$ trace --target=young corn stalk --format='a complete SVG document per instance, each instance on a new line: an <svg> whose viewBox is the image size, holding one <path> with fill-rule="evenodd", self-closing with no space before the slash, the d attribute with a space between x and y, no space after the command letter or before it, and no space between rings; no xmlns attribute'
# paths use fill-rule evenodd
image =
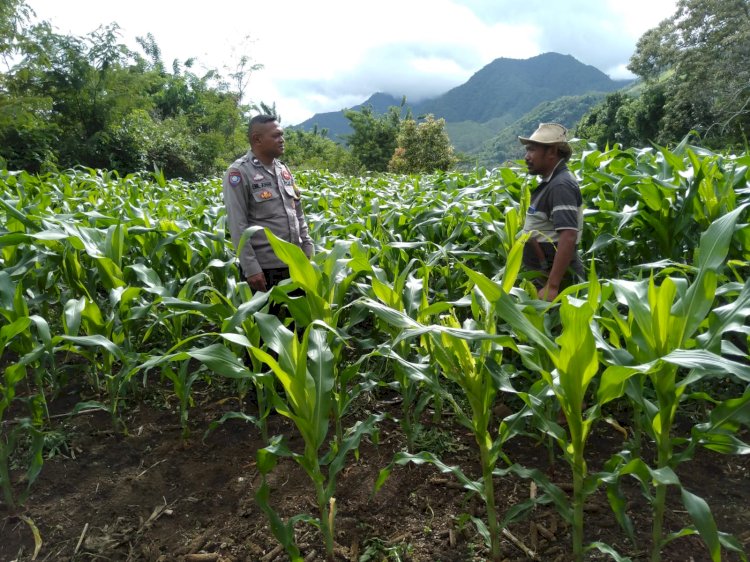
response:
<svg viewBox="0 0 750 562"><path fill-rule="evenodd" d="M558 426L543 407L542 401L529 394L519 393L529 408L540 420L542 426L556 440L572 470L573 478L572 523L573 547L573 558L577 561L583 560L583 507L586 493L588 476L585 455L585 445L591 429L599 413L599 405L595 404L587 412L583 411L584 397L590 384L599 371L599 360L592 324L594 314L599 304L599 284L592 271L589 286L589 299L585 301L562 298L561 307L562 332L555 342L526 317L521 309L502 287L476 272L470 273L470 277L495 307L498 318L509 325L517 337L521 336L538 347L532 352L528 349L523 352L524 362L540 374L559 402L567 423L568 433ZM539 353L547 355L555 368L550 373L542 366L546 363L530 356Z"/></svg>
<svg viewBox="0 0 750 562"><path fill-rule="evenodd" d="M328 350L333 356L332 366L333 380L331 394L336 441L339 446L343 443L344 437L343 417L354 399L363 391L366 385L353 381L360 372L360 360L344 368L344 350L348 336L341 326L346 313L350 287L355 279L370 268L366 252L357 244L351 244L343 241L335 243L330 251L319 253L311 262L299 247L279 239L266 229L266 234L277 256L288 265L292 284L273 287L271 294L273 299L286 305L292 316L297 330L304 329L312 323L319 323L327 340ZM304 297L294 296L287 291L293 284L304 290ZM251 236L259 227L251 227L246 234Z"/></svg>
<svg viewBox="0 0 750 562"><path fill-rule="evenodd" d="M386 332L390 337L390 341L379 346L374 354L383 356L391 360L394 381L401 396L401 408L400 425L406 437L408 452L414 452L414 442L418 431L420 416L431 399L436 403L436 417L439 417L439 407L444 395L433 369L423 362L413 362L413 350L408 341L398 338L403 328L386 322ZM385 273L382 269L373 267L370 271L372 292L384 306L423 323L433 314L449 308L446 302L444 306L428 307L426 281L429 277L429 267L425 266L421 268L423 279L417 279L411 274L417 260L413 260L395 277L392 287L387 281ZM425 344L429 347L430 343L426 339Z"/></svg>
<svg viewBox="0 0 750 562"><path fill-rule="evenodd" d="M470 408L470 416L457 409L459 420L471 430L478 447L482 476L480 482L472 482L458 467L448 467L428 452L417 455L398 454L393 462L397 464L430 462L445 472L451 471L470 490L480 495L486 506L487 526L477 519L478 528L487 541L492 561L501 561L500 541L507 522L499 520L494 491L494 477L498 460L505 457L502 451L503 444L516 434L514 423L501 423L496 439L490 430L494 402L503 378L500 367L504 345L517 350L514 339L496 334L497 315L495 307L485 293L475 292L472 297L472 309L476 310L481 319L481 329L477 329L476 322L470 321L464 330L453 313L443 315L441 325L424 326L404 313L371 301L363 301L377 316L402 330L393 345L418 336L427 347L433 361L439 365L443 376L455 383L462 389ZM503 286L511 287L516 279L520 264L523 239L510 252L503 279ZM469 276L494 296L503 292L502 288L480 274L464 268ZM382 486L392 470L388 467L382 471L377 483L376 490ZM515 506L513 516L518 516L528 505Z"/></svg>
<svg viewBox="0 0 750 562"><path fill-rule="evenodd" d="M613 368L603 375L598 394L599 403L604 403L622 396L629 379L637 375L647 378L656 393L656 403L652 404L644 397L639 397L650 423L647 429L657 446L656 470L651 471L636 458L620 467L622 474L634 474L645 486L650 480L654 487L651 562L658 562L661 558L661 548L676 535L665 538L663 527L667 486L680 484L673 470L682 457L674 454L674 440L672 432L680 401L689 385L713 376L730 374L743 382L750 382L750 368L720 355L721 347L700 335L700 330L705 325L713 306L719 274L723 266L739 215L744 209L745 205L713 222L701 238L695 277L692 282L666 277L658 287L653 277L639 282L616 280L611 282L620 303L628 307L627 319L615 322L622 331L619 335L627 353L613 356L621 368ZM708 506L699 498L682 489L683 501L710 552L712 561L721 560L721 545L731 548L718 534ZM710 343L711 349L702 347L701 342ZM631 388L643 389L645 385L641 384Z"/></svg>
<svg viewBox="0 0 750 562"><path fill-rule="evenodd" d="M10 471L10 457L23 437L28 436L31 442L29 463L26 477L29 488L36 479L42 467L43 429L46 406L43 393L39 392L23 398L16 396L16 388L22 383L27 381L27 363L33 358L26 356L18 362L6 365L0 378L0 431L0 488L2 489L3 499L7 506L14 508L17 502L14 494ZM26 316L0 328L0 359L3 355L3 352L15 338L28 332L32 320ZM14 403L24 403L30 416L24 418L8 420L4 416ZM18 499L21 503L25 498L26 492Z"/></svg>
<svg viewBox="0 0 750 562"><path fill-rule="evenodd" d="M318 517L305 519L317 526L322 534L328 560L334 561L334 547L335 493L338 473L342 470L348 453L357 449L362 438L375 432L375 426L380 416L370 416L365 422L358 422L344 433L341 442L335 441L326 452L324 445L328 442L329 420L334 412L332 401L335 378L334 358L325 333L326 327L314 322L306 327L301 339L281 324L275 316L257 313L256 318L266 345L277 354L277 358L260 348L252 347L249 351L271 368L284 390L284 394L274 393L273 406L277 412L292 420L304 441L304 452L292 452L277 440L258 452L258 466L264 480L256 498L261 508L269 515L274 533L292 560L301 560L294 538L292 526L295 520L284 524L270 506L268 489L265 478L275 464L275 457L289 456L304 469L312 482L319 513Z"/></svg>

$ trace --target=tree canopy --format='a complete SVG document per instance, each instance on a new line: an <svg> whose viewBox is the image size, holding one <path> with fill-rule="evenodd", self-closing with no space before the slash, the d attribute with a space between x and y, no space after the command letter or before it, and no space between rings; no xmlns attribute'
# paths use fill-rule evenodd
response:
<svg viewBox="0 0 750 562"><path fill-rule="evenodd" d="M650 141L666 144L675 142L692 131L698 132L707 146L725 147L746 142L746 131L750 129L750 38L750 0L678 0L675 13L640 38L628 68L644 81L639 96L612 95L582 121L577 133L600 144L617 142L643 144Z"/></svg>
<svg viewBox="0 0 750 562"><path fill-rule="evenodd" d="M369 171L375 172L387 170L389 162L397 146L397 136L400 129L402 108L391 107L386 114L377 115L371 106L364 106L361 111L349 110L344 111L346 118L350 121L353 133L347 137L346 142L354 157Z"/></svg>
<svg viewBox="0 0 750 562"><path fill-rule="evenodd" d="M430 113L422 123L418 123L413 119L406 119L402 121L397 139L397 147L389 162L388 170L399 173L429 173L439 170L446 171L454 167L457 161L448 136L445 130L445 119L436 119Z"/></svg>
<svg viewBox="0 0 750 562"><path fill-rule="evenodd" d="M119 42L119 31L116 24L100 28L82 38L55 33L49 23L29 24L29 11L23 2L13 0L0 10L0 27L3 31L0 49L8 70L0 74L0 156L10 168L38 171L50 166L71 167L77 165L118 170L122 173L159 167L169 177L192 179L214 174L245 149L245 117L248 107L240 104L240 92L231 90L228 83L214 70L199 75L192 70L194 60L174 61L170 72L162 62L160 49L151 35L138 39L143 53L134 52ZM251 70L246 61L239 73ZM238 75L231 78L236 81L243 79Z"/></svg>

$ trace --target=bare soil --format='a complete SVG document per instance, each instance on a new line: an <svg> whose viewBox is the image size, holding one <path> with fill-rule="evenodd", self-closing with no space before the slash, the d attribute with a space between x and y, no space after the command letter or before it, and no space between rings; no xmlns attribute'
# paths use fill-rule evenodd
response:
<svg viewBox="0 0 750 562"><path fill-rule="evenodd" d="M255 465L255 451L265 445L256 426L237 420L228 421L203 438L208 425L229 410L238 410L238 401L221 396L212 388L196 390L190 416L191 436L183 440L173 398L130 405L126 419L128 435L113 431L111 419L105 412L86 413L61 419L57 432L63 438L50 453L25 505L14 512L0 505L0 562L34 560L34 536L24 517L38 528L42 544L36 560L63 561L287 561L253 497L261 479ZM397 467L377 495L372 490L379 472L405 444L401 430L390 420L381 426L379 443L363 442L357 459L353 455L339 478L336 496L336 561L396 561L450 562L487 560L487 551L473 524L462 514L483 518L482 502L469 496L453 478L428 465ZM750 551L750 458L702 452L678 471L683 485L709 502L720 530L734 534ZM538 505L525 519L509 526L510 535L503 540L503 555L507 561L529 560L520 547L532 549L541 562L570 560L570 529L551 505ZM651 522L649 507L635 484L627 490L630 514L638 531L637 544L631 543L614 519L604 492L599 490L588 499L585 516L586 540L606 543L635 560L647 560ZM291 460L282 458L272 475L271 501L283 516L317 512L309 477ZM439 424L430 426L442 459L476 477L478 471L476 447L469 433L446 416ZM530 440L513 440L505 451L518 464L540 469L566 490L570 490L570 477L561 458L550 468L548 448ZM623 446L623 435L600 422L588 444L589 471L599 470L601 463ZM663 560L673 562L710 561L707 549L696 535L673 540L663 551ZM533 494L530 481L508 476L496 479L497 505L503 511ZM325 560L319 533L311 524L298 524L296 537L306 561ZM290 420L274 414L269 421L269 435L285 434L292 449L302 449ZM676 531L690 522L675 492L666 516L667 531ZM52 403L52 411L67 412L80 397L74 390ZM397 417L399 405L385 402L369 406L387 408ZM589 551L589 560L611 560L599 551ZM741 560L735 553L724 553L723 560Z"/></svg>

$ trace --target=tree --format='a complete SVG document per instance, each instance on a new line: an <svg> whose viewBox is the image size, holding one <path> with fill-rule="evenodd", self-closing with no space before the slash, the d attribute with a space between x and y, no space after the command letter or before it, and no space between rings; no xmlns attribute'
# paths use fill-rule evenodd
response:
<svg viewBox="0 0 750 562"><path fill-rule="evenodd" d="M647 92L657 86L662 87L665 102L660 139L663 143L681 138L691 130L697 130L708 144L724 145L742 142L744 133L750 126L750 67L747 63L750 58L750 0L678 0L676 13L640 38L628 68L646 81Z"/></svg>
<svg viewBox="0 0 750 562"><path fill-rule="evenodd" d="M430 113L422 123L417 124L414 119L406 119L402 121L397 139L397 147L388 164L388 169L393 172L400 173L429 173L439 170L445 171L455 166L457 160L445 129L445 120L441 118L437 120Z"/></svg>
<svg viewBox="0 0 750 562"><path fill-rule="evenodd" d="M36 172L50 166L69 167L80 165L96 168L116 169L122 173L161 168L167 177L181 177L192 180L217 173L246 148L245 122L237 96L214 70L200 76L191 71L194 60L174 61L171 74L161 60L161 52L152 35L138 40L145 56L131 51L119 42L119 32L116 24L100 28L83 38L56 34L46 22L28 28L12 27L5 11L0 10L0 27L17 30L18 39L13 43L17 59L9 71L0 75L0 156L8 167Z"/></svg>
<svg viewBox="0 0 750 562"><path fill-rule="evenodd" d="M297 129L287 130L285 134L286 145L283 160L295 169L315 169L350 175L357 175L362 171L362 167L358 160L344 147L327 137L327 130L318 131L317 128L309 132Z"/></svg>
<svg viewBox="0 0 750 562"><path fill-rule="evenodd" d="M369 171L375 172L387 170L389 162L397 146L397 139L401 122L402 107L390 107L387 113L383 115L376 115L371 106L364 106L361 111L351 110L345 110L344 115L348 119L353 130L352 134L348 135L346 141L354 157Z"/></svg>
<svg viewBox="0 0 750 562"><path fill-rule="evenodd" d="M0 3L0 57L2 57L7 65L10 57L20 48L24 38L24 31L29 21L30 16L34 14L33 10L22 0L3 0Z"/></svg>
<svg viewBox="0 0 750 562"><path fill-rule="evenodd" d="M596 106L583 117L575 128L573 135L594 143L601 148L618 143L622 146L643 146L656 141L659 135L659 129L663 114L664 99L663 90L659 85L654 85L635 98L620 92L609 94L602 103Z"/></svg>

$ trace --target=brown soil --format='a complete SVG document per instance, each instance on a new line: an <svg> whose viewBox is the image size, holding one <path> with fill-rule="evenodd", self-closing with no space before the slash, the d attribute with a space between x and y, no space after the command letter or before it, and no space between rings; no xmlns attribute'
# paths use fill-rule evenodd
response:
<svg viewBox="0 0 750 562"><path fill-rule="evenodd" d="M29 525L17 516L25 516L37 526L43 543L36 560L65 561L287 561L253 497L261 479L255 465L255 449L265 446L256 427L238 420L228 421L203 439L208 424L238 405L204 391L195 393L196 406L191 409L191 437L183 441L173 404L141 404L128 411L128 436L114 432L107 413L82 413L59 422L65 440L45 465L23 509L13 513L0 505L0 562L32 560L35 542ZM451 475L442 474L430 465L396 467L380 492L372 494L378 473L404 445L402 433L392 421L382 424L379 443L363 442L358 459L352 456L340 476L336 496L336 560L368 561L401 560L440 562L487 560L487 551L474 527L462 514L483 518L482 502L468 496ZM720 530L732 533L750 547L750 459L702 451L678 472L685 486L708 501ZM635 484L627 490L629 509L639 535L637 546L630 542L616 523L602 490L588 500L585 517L586 540L606 543L635 560L647 560L651 520L648 507ZM570 530L551 505L537 505L529 516L508 529L521 544L536 551L540 561L570 560ZM306 474L290 459L282 459L272 474L271 501L285 518L299 513L315 514L314 494ZM458 465L475 478L477 472L475 447L468 432L447 418L439 425L438 441L445 464ZM512 461L545 471L550 479L569 490L569 476L562 459L550 471L547 448L529 441L514 440L505 449ZM622 435L600 422L588 445L589 471L601 468L600 463L622 447ZM663 550L663 560L678 562L711 560L699 537L687 536L674 541ZM530 481L507 476L496 479L497 504L502 511L530 496ZM322 541L313 525L299 523L296 537L306 561L324 560ZM299 442L288 419L275 415L269 421L269 435L286 434L293 449L299 450ZM688 524L688 517L675 493L666 520L667 529L672 532ZM529 560L507 537L503 542L503 556L510 561ZM609 556L591 550L589 560L610 560ZM724 560L741 560L735 553L724 553ZM395 416L399 406L389 405Z"/></svg>

